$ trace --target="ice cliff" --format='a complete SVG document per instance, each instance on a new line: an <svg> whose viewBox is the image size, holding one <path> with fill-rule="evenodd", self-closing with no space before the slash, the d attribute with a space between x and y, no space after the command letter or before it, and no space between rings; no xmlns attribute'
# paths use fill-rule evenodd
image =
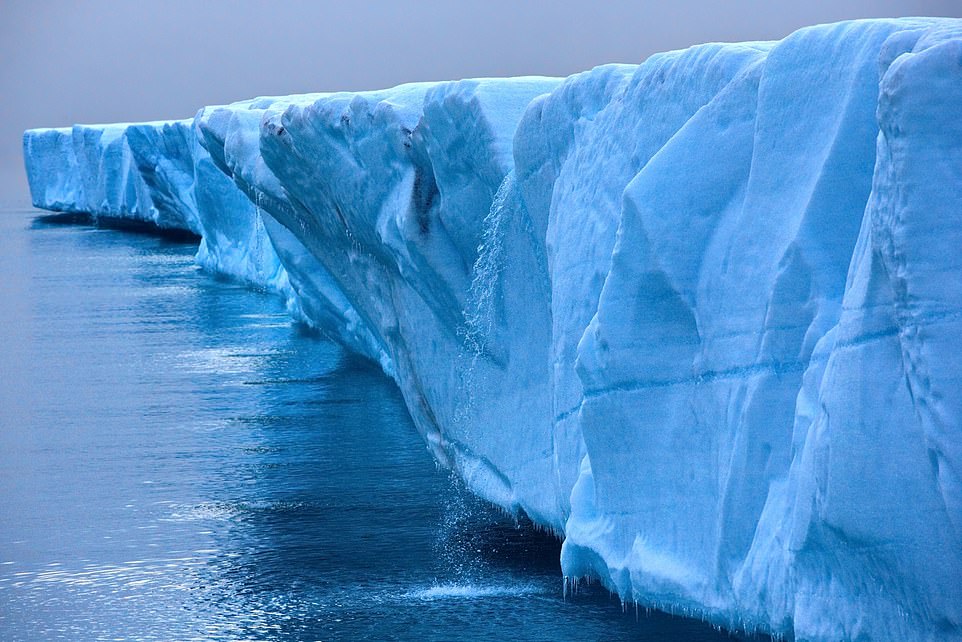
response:
<svg viewBox="0 0 962 642"><path fill-rule="evenodd" d="M609 65L564 79L521 78L406 85L383 91L265 98L201 110L193 120L27 131L23 150L36 206L147 221L200 234L199 264L284 293L293 313L378 363L395 379L430 450L481 495L564 536L561 564L568 577L595 576L628 601L799 639L949 640L962 638L962 117L962 23L935 18L851 22L803 29L778 43L710 44L654 56L640 65Z"/></svg>

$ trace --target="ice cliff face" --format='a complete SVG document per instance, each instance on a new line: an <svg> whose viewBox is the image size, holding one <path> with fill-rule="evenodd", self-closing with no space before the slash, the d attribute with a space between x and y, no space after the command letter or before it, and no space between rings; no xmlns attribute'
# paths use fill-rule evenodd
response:
<svg viewBox="0 0 962 642"><path fill-rule="evenodd" d="M23 149L36 206L132 218L200 234L200 264L285 293L294 313L380 364L397 382L431 451L481 495L565 536L561 564L568 577L597 576L626 600L804 639L958 639L962 634L962 124L962 24L951 20L909 19L847 23L804 29L777 43L710 45L655 56L639 66L604 66L563 80L528 78L407 85L384 91L268 98L201 110L193 121L27 131Z"/></svg>
<svg viewBox="0 0 962 642"><path fill-rule="evenodd" d="M24 153L28 163L28 178L34 200L48 209L71 212L87 212L106 217L133 219L155 224L160 227L198 231L194 207L171 198L170 190L157 191L155 199L151 197L152 188L166 165L191 164L189 152L181 146L189 139L176 135L180 129L189 125L179 121L167 123L152 123L133 125L77 125L71 128L39 130L24 137ZM143 173L126 135L133 129L144 133L154 130L153 143L161 142L164 148L147 146L140 149L154 158L144 159Z"/></svg>

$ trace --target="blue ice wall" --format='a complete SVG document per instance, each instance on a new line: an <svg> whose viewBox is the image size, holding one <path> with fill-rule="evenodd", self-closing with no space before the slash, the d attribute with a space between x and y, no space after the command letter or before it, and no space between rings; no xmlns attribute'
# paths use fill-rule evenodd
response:
<svg viewBox="0 0 962 642"><path fill-rule="evenodd" d="M642 64L603 66L566 79L516 78L405 85L384 91L263 98L201 110L192 121L28 131L23 150L37 207L140 219L201 234L200 264L286 294L294 314L380 364L395 379L430 450L481 495L564 536L561 564L568 577L596 576L629 601L801 639L957 639L962 636L962 134L962 24L948 19L855 21L804 29L779 42L706 45L654 56Z"/></svg>

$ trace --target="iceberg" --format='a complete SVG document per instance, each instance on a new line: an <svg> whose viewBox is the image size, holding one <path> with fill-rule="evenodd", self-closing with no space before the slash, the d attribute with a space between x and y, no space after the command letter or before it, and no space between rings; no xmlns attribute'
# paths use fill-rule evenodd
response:
<svg viewBox="0 0 962 642"><path fill-rule="evenodd" d="M32 130L24 134L24 159L36 207L137 220L199 234L198 264L284 295L294 316L377 363L396 381L429 451L480 496L564 538L560 563L567 579L597 578L626 601L702 618L724 627L810 640L869 639L950 640L962 637L962 133L962 22L942 18L857 21L805 28L778 42L710 44L659 54L638 65L606 65L563 79L533 77L408 84L385 90L261 98L201 109L192 120Z"/></svg>

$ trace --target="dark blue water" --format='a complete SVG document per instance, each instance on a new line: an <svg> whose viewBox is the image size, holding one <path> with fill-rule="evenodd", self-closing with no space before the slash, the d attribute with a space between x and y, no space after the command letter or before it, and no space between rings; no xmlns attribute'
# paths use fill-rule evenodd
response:
<svg viewBox="0 0 962 642"><path fill-rule="evenodd" d="M434 464L411 423L394 384L370 364L290 322L280 299L208 276L193 265L194 245L86 226L56 224L27 212L0 212L0 274L3 279L0 346L0 638L6 640L362 639L727 640L705 624L627 609L597 586L563 599L557 542L474 501Z"/></svg>

